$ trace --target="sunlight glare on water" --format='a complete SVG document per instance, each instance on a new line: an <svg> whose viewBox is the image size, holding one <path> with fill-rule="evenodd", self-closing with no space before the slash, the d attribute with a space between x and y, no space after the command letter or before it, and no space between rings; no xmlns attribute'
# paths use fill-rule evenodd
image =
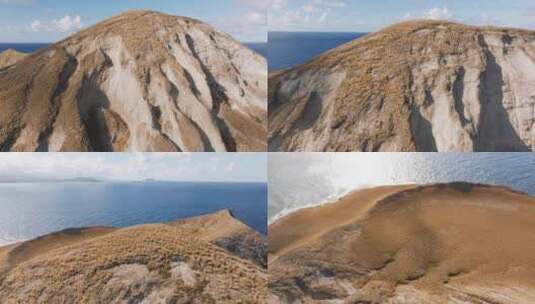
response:
<svg viewBox="0 0 535 304"><path fill-rule="evenodd" d="M269 204L268 217L271 222L283 215L301 208L325 203L353 190L383 185L415 184L424 184L461 181L508 186L514 189L535 195L535 155L530 153L367 153L276 153L269 155Z"/></svg>

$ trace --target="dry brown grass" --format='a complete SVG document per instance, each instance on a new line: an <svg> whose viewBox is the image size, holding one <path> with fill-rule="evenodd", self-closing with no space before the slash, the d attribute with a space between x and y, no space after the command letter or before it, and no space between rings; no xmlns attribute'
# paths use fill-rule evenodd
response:
<svg viewBox="0 0 535 304"><path fill-rule="evenodd" d="M535 230L535 198L498 187L462 184L416 187L410 186L393 191L392 187L372 189L354 193L333 204L305 210L283 219L270 228L270 244L284 244L294 240L296 247L283 247L277 257L269 262L271 291L283 299L299 298L310 303L320 299L350 299L356 303L382 303L388 299L397 299L392 303L404 303L401 297L422 303L445 303L450 299L463 297L470 303L477 303L478 297L486 300L481 303L508 303L529 302L535 294L535 267L532 256L535 245L535 237L527 231ZM292 234L292 227L297 227L298 234Z"/></svg>
<svg viewBox="0 0 535 304"><path fill-rule="evenodd" d="M208 151L212 149L205 135L213 123L223 138L225 147L232 151L266 151L267 112L255 103L258 96L265 95L265 90L256 84L248 84L250 76L237 69L235 62L246 56L238 51L248 50L229 36L197 20L148 11L132 11L111 18L37 52L0 72L0 104L3 110L0 114L0 150L11 151L50 151L50 135L57 131L62 142L53 150L68 151L125 151L135 136L142 137L141 141L151 142L144 149L159 151ZM221 83L232 77L237 88L243 92L243 99L237 101L230 97L210 102L221 105L206 108L207 114L201 118L193 109L200 101L194 96L198 87L209 87L212 95L218 95L217 91L234 90L235 87L220 89ZM128 71L135 80L140 92L135 99L128 92L114 100L106 90L111 71L114 66ZM134 121L124 112L118 113L112 103L119 109L127 108L129 112L145 112L138 107L141 100L150 111L166 109L165 113L153 114L148 120L154 120L153 126L146 126L145 133L133 134L133 129L146 121ZM193 64L185 68L179 62L187 59L175 57L172 47L181 49ZM211 52L207 58L197 58L199 54L189 54L191 45L197 44L201 52ZM210 41L193 41L189 34L202 32L202 39ZM175 84L164 71L167 65L177 79ZM110 53L121 53L119 62L111 62ZM186 76L193 72L201 75L196 83ZM165 94L171 106L155 100ZM247 106L240 104L250 102L244 98L246 92L253 100ZM204 96L203 99L217 99L216 96ZM259 56L246 53L256 60ZM121 89L133 91L131 87ZM189 71L192 65L196 71ZM176 122L177 128L169 122Z"/></svg>
<svg viewBox="0 0 535 304"><path fill-rule="evenodd" d="M301 104L304 98L307 103L311 96L286 96L280 92L280 86L291 79L302 79L304 75L314 72L326 75L342 71L347 73L346 78L338 88L334 97L323 101L323 115L316 121L311 129L316 136L325 133L330 134L327 143L321 147L322 151L380 151L395 142L397 151L414 151L418 149L411 133L411 114L414 107L418 106L425 99L424 92L416 91L413 76L413 69L423 63L433 60L440 64L440 68L429 74L428 80L440 75L454 74L459 64L443 61L448 57L461 59L471 50L481 50L477 35L488 34L532 41L535 37L534 31L486 27L473 27L460 24L440 21L411 21L397 24L343 45L321 55L307 63L291 69L271 73L269 80L269 144L277 142L278 150L283 151L304 150L297 140L305 133L294 126L300 117L306 115ZM300 85L307 88L312 92L319 89L305 82ZM290 108L297 112L290 116ZM332 117L327 113L328 109L333 111Z"/></svg>
<svg viewBox="0 0 535 304"><path fill-rule="evenodd" d="M166 224L154 224L114 230L81 230L76 236L60 233L15 246L8 251L17 259L12 259L8 271L0 274L0 296L4 303L118 303L124 301L153 301L158 298L165 303L181 303L186 300L195 303L261 303L265 300L266 276L265 270L253 263L209 242L200 239L189 229ZM183 264L188 274L184 277L176 265ZM234 219L229 219L228 224L233 225Z"/></svg>

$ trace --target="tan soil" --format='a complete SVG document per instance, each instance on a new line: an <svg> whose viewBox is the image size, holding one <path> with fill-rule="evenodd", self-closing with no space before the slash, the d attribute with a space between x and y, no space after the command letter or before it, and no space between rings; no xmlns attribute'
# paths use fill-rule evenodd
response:
<svg viewBox="0 0 535 304"><path fill-rule="evenodd" d="M198 237L196 231L201 234L200 226L211 229L210 222L236 227L243 225L233 218L227 210L190 223L185 219L179 224L151 224L120 229L104 228L72 229L42 237L35 240L0 248L0 297L3 303L227 303L264 303L267 279L266 270L250 259L238 255L216 243L222 238L232 237L235 231L229 231L229 235L223 234L209 241ZM241 244L235 241L233 249L237 252Z"/></svg>
<svg viewBox="0 0 535 304"><path fill-rule="evenodd" d="M535 147L534 87L535 75L535 32L526 30L469 26L441 21L413 21L397 24L336 48L300 66L270 74L269 81L269 151L532 151Z"/></svg>
<svg viewBox="0 0 535 304"><path fill-rule="evenodd" d="M297 212L274 223L270 228L270 252L269 267L271 279L269 301L273 303L519 303L531 303L535 298L535 265L532 253L535 248L535 236L528 231L535 229L535 198L500 187L456 183L444 185L393 187L383 187L355 192L334 203Z"/></svg>

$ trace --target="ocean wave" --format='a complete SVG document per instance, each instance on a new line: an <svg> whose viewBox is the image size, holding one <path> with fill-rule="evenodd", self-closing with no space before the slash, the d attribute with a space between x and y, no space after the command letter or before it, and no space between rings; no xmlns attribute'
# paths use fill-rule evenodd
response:
<svg viewBox="0 0 535 304"><path fill-rule="evenodd" d="M321 206L329 204L334 203L343 197L352 192L370 187L363 187L356 189L347 189L341 190L322 199L311 203L307 203L295 204L291 206L285 207L275 214L268 219L268 225L269 225L286 216L299 210L308 208ZM283 202L282 205L286 205Z"/></svg>

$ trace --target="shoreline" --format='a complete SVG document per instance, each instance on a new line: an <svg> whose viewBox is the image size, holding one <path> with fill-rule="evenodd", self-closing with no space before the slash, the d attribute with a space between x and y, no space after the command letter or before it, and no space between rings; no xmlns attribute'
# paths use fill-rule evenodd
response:
<svg viewBox="0 0 535 304"><path fill-rule="evenodd" d="M409 185L416 185L416 183L402 183L398 184L393 184L371 185L365 185L348 190L344 190L338 194L334 194L321 201L322 202L307 204L299 207L293 208L285 208L271 219L268 218L268 227L273 224L287 216L292 214L301 210L319 207L336 203L341 199L350 194L361 191L374 189L380 187L391 187Z"/></svg>
<svg viewBox="0 0 535 304"><path fill-rule="evenodd" d="M351 189L352 190L344 190L342 193L329 196L324 200L317 203L306 204L302 206L293 208L284 208L272 218L268 218L268 227L280 220L297 212L303 210L316 208L337 203L343 198L354 193L362 191L385 187L401 187L406 186L425 187L442 185L455 184L461 183L479 185L502 188L507 189L513 192L526 195L535 198L535 196L507 185L493 184L479 184L468 181L453 181L451 182L435 182L423 184L415 182L404 182L396 184L368 185Z"/></svg>
<svg viewBox="0 0 535 304"><path fill-rule="evenodd" d="M396 296L406 297L409 288L415 303L439 303L441 299L451 299L453 287L476 298L484 294L498 282L505 288L522 285L532 289L535 284L532 274L535 268L529 266L535 241L526 231L531 231L534 225L532 219L535 212L535 197L504 186L459 182L454 183L440 183L392 187L382 187L354 192L341 199L337 203L303 210L286 217L270 226L268 264L273 273L270 291L273 297L281 300L299 298L305 303L313 303L316 293L328 291L333 300L348 301L378 299L373 302L382 303ZM362 284L356 289L339 289L355 282ZM503 295L514 295L514 289L504 290ZM535 293L530 292L521 296L529 300ZM509 303L499 301L489 297L493 303Z"/></svg>

